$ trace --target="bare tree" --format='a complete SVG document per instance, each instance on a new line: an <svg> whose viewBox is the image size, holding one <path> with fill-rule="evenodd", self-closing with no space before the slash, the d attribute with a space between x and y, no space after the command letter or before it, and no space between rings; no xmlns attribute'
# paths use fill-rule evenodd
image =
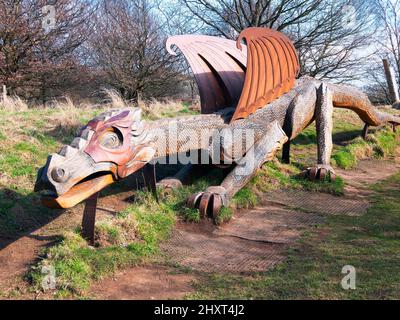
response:
<svg viewBox="0 0 400 320"><path fill-rule="evenodd" d="M90 31L88 23L93 9L90 1L80 0L55 0L51 2L43 0L0 0L0 82L6 85L11 94L18 94L30 98L39 98L45 103L48 90L63 90L65 86L75 81L69 77L76 74L76 70L80 64L74 53L86 39Z"/></svg>
<svg viewBox="0 0 400 320"><path fill-rule="evenodd" d="M167 53L165 47L166 36L163 31L163 26L160 21L155 10L155 5L146 0L121 0L119 1L103 1L96 20L96 29L90 41L90 47L94 64L100 68L103 72L107 83L120 91L125 98L135 101L141 98L160 97L173 93L177 88L177 84L180 79L181 73L174 62L176 59Z"/></svg>
<svg viewBox="0 0 400 320"><path fill-rule="evenodd" d="M385 104L391 104L392 100L389 93L389 90L382 62L382 59L388 59L391 66L395 69L396 79L400 85L400 0L371 0L373 6L378 27L377 36L375 39L374 47L376 48L375 53L369 61L369 65L366 70L367 80L364 88L374 103Z"/></svg>
<svg viewBox="0 0 400 320"><path fill-rule="evenodd" d="M382 61L378 59L373 59L371 64L369 68L367 68L368 77L369 81L364 83L363 89L368 95L373 104L377 104L384 105L388 105L392 104L388 88L383 69Z"/></svg>
<svg viewBox="0 0 400 320"><path fill-rule="evenodd" d="M377 12L378 16L381 27L380 32L380 37L378 38L378 42L381 46L379 52L379 58L388 58L391 64L396 70L396 77L399 84L400 84L400 0L376 0Z"/></svg>
<svg viewBox="0 0 400 320"><path fill-rule="evenodd" d="M373 8L369 1L353 0L248 0L180 0L197 22L205 25L204 30L210 34L218 35L233 39L244 29L248 27L263 27L272 28L285 33L293 39L299 52L302 74L307 74L319 78L343 81L355 79L361 75L361 66L372 53L362 51L369 45L371 37L375 30Z"/></svg>

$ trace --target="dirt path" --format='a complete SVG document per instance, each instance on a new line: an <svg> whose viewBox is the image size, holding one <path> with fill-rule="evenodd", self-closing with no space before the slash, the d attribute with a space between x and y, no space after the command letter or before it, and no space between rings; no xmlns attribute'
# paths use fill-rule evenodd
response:
<svg viewBox="0 0 400 320"><path fill-rule="evenodd" d="M357 169L348 171L338 170L340 175L348 181L344 196L338 197L333 195L296 190L274 191L265 195L261 206L252 210L245 210L238 212L230 223L218 228L208 224L177 224L170 240L161 245L168 262L194 272L180 274L171 276L174 268L159 267L155 278L152 267L126 269L122 274L100 282L92 287L92 298L110 297L120 299L139 299L144 297L167 298L172 299L181 298L184 294L182 289L186 288L186 294L193 291L189 282L196 281L200 273L247 273L265 271L285 259L284 253L288 246L298 240L302 233L313 226L322 223L327 216L334 214L361 215L369 208L368 196L371 192L366 185L385 179L400 170L400 164L388 161L368 160L361 161ZM154 291L140 289L144 283ZM173 279L173 286L168 282ZM135 289L137 280L139 288ZM164 286L166 281L169 286Z"/></svg>
<svg viewBox="0 0 400 320"><path fill-rule="evenodd" d="M178 299L182 298L189 292L193 291L191 284L195 279L195 276L182 273L171 273L170 269L164 266L154 265L156 266L145 266L137 267L121 271L109 278L99 282L91 288L92 295L98 299L125 300L133 299L140 300L164 300L173 298Z"/></svg>
<svg viewBox="0 0 400 320"><path fill-rule="evenodd" d="M368 199L369 191L367 185L386 178L400 170L400 163L378 160L361 161L357 169L348 171L338 170L339 174L346 180L347 184L344 198L326 194L291 190L271 192L265 195L261 205L253 210L244 210L236 213L232 222L219 228L206 224L178 224L169 240L161 246L168 262L184 267L190 272L181 272L177 269L163 265L141 266L123 270L111 277L94 284L91 289L91 297L101 299L178 299L193 291L192 283L198 280L200 272L213 273L244 273L264 271L284 260L284 252L289 245L298 240L303 232L315 225L323 222L327 215L338 214L359 215L366 211L369 205ZM23 277L29 265L37 259L41 248L54 244L60 231L69 226L75 226L81 219L82 206L79 206L61 215L48 224L5 245L0 252L0 298L25 298L32 299L37 296L30 291ZM131 194L123 193L102 198L99 202L99 218L110 216L123 209L127 204L124 200Z"/></svg>

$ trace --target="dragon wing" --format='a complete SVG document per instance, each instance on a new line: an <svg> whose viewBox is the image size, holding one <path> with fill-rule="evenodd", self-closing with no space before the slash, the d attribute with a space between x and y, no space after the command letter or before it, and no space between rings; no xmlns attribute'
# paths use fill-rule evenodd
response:
<svg viewBox="0 0 400 320"><path fill-rule="evenodd" d="M166 46L169 53L176 56L176 53L171 49L172 45L177 46L186 58L191 68L197 82L201 100L201 112L205 114L212 113L227 107L236 107L240 97L245 79L245 74L247 57L246 48L241 51L237 49L235 41L216 37L199 35L180 35L168 38Z"/></svg>
<svg viewBox="0 0 400 320"><path fill-rule="evenodd" d="M238 50L242 48L241 41L246 40L248 58L246 75L244 85L240 99L231 121L246 117L282 95L292 89L295 84L295 79L300 69L297 53L291 40L283 34L275 30L263 28L247 28L238 36L237 43Z"/></svg>
<svg viewBox="0 0 400 320"><path fill-rule="evenodd" d="M294 86L296 77L299 71L299 63L297 53L290 39L278 31L264 28L248 28L242 32L236 42L218 37L195 35L183 35L170 37L167 41L167 49L171 54L177 55L170 47L175 44L185 56L195 76L198 85L201 101L201 113L212 113L226 107L237 107L231 121L244 118L290 90ZM242 39L246 41L247 47L241 44Z"/></svg>

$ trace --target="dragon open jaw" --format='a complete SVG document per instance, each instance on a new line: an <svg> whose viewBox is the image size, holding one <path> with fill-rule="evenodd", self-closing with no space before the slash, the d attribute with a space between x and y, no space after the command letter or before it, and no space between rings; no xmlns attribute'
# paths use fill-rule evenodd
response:
<svg viewBox="0 0 400 320"><path fill-rule="evenodd" d="M64 158L55 153L48 158L46 165L40 171L35 186L35 191L44 191L42 195L42 204L51 208L70 208L111 184L119 179L117 172L118 168L116 164L109 162L95 163L91 157L82 151L77 151L73 156ZM75 163L79 163L79 167L74 166Z"/></svg>
<svg viewBox="0 0 400 320"><path fill-rule="evenodd" d="M43 205L50 208L64 208L62 209L70 208L83 201L88 198L95 193L103 189L107 186L115 182L113 174L105 172L92 178L88 177L72 187L69 191L59 196L55 192L49 191L42 195L41 200Z"/></svg>
<svg viewBox="0 0 400 320"><path fill-rule="evenodd" d="M47 170L43 169L44 174L39 178L36 184L35 191L45 190L41 199L43 205L50 208L70 208L85 200L94 194L124 177L117 174L123 169L123 173L127 172L125 166L122 168L111 162L107 162L103 163L100 163L96 166L90 166L90 168L98 168L91 172L86 171L86 175L81 174L77 177L70 179L73 183L66 187L55 182L51 174L54 169ZM129 168L129 174L136 172L145 166L147 162L146 160L139 159L131 161Z"/></svg>

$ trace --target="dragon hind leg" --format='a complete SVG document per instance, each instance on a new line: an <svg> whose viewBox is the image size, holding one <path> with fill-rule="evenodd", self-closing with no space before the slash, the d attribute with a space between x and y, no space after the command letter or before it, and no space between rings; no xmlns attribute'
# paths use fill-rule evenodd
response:
<svg viewBox="0 0 400 320"><path fill-rule="evenodd" d="M160 189L161 195L167 195L171 194L175 190L181 188L181 187L190 183L196 178L202 176L210 171L211 165L203 164L194 164L188 163L190 164L185 165L176 173L172 176L164 178L157 183L157 187Z"/></svg>
<svg viewBox="0 0 400 320"><path fill-rule="evenodd" d="M157 187L158 187L162 188L165 193L169 193L174 189L178 189L182 187L183 185L187 183L194 169L194 165L190 164L188 164L184 166L173 176L164 178L157 183Z"/></svg>
<svg viewBox="0 0 400 320"><path fill-rule="evenodd" d="M316 165L307 169L303 174L311 180L324 180L326 179L335 180L336 176L335 172L331 166L330 163L333 145L332 137L333 123L333 101L332 94L327 85L321 84L317 91L317 99L315 109L315 114L317 137L317 155L318 161Z"/></svg>
<svg viewBox="0 0 400 320"><path fill-rule="evenodd" d="M201 218L209 217L215 219L223 206L227 206L234 195L247 184L261 166L267 161L271 160L277 151L281 149L283 145L288 139L278 122L273 122L266 130L265 135L254 144L249 150L244 157L237 161L237 165L227 176L223 181L220 186L213 186L209 187L203 192L192 195L187 202L188 206L194 208L199 208Z"/></svg>

